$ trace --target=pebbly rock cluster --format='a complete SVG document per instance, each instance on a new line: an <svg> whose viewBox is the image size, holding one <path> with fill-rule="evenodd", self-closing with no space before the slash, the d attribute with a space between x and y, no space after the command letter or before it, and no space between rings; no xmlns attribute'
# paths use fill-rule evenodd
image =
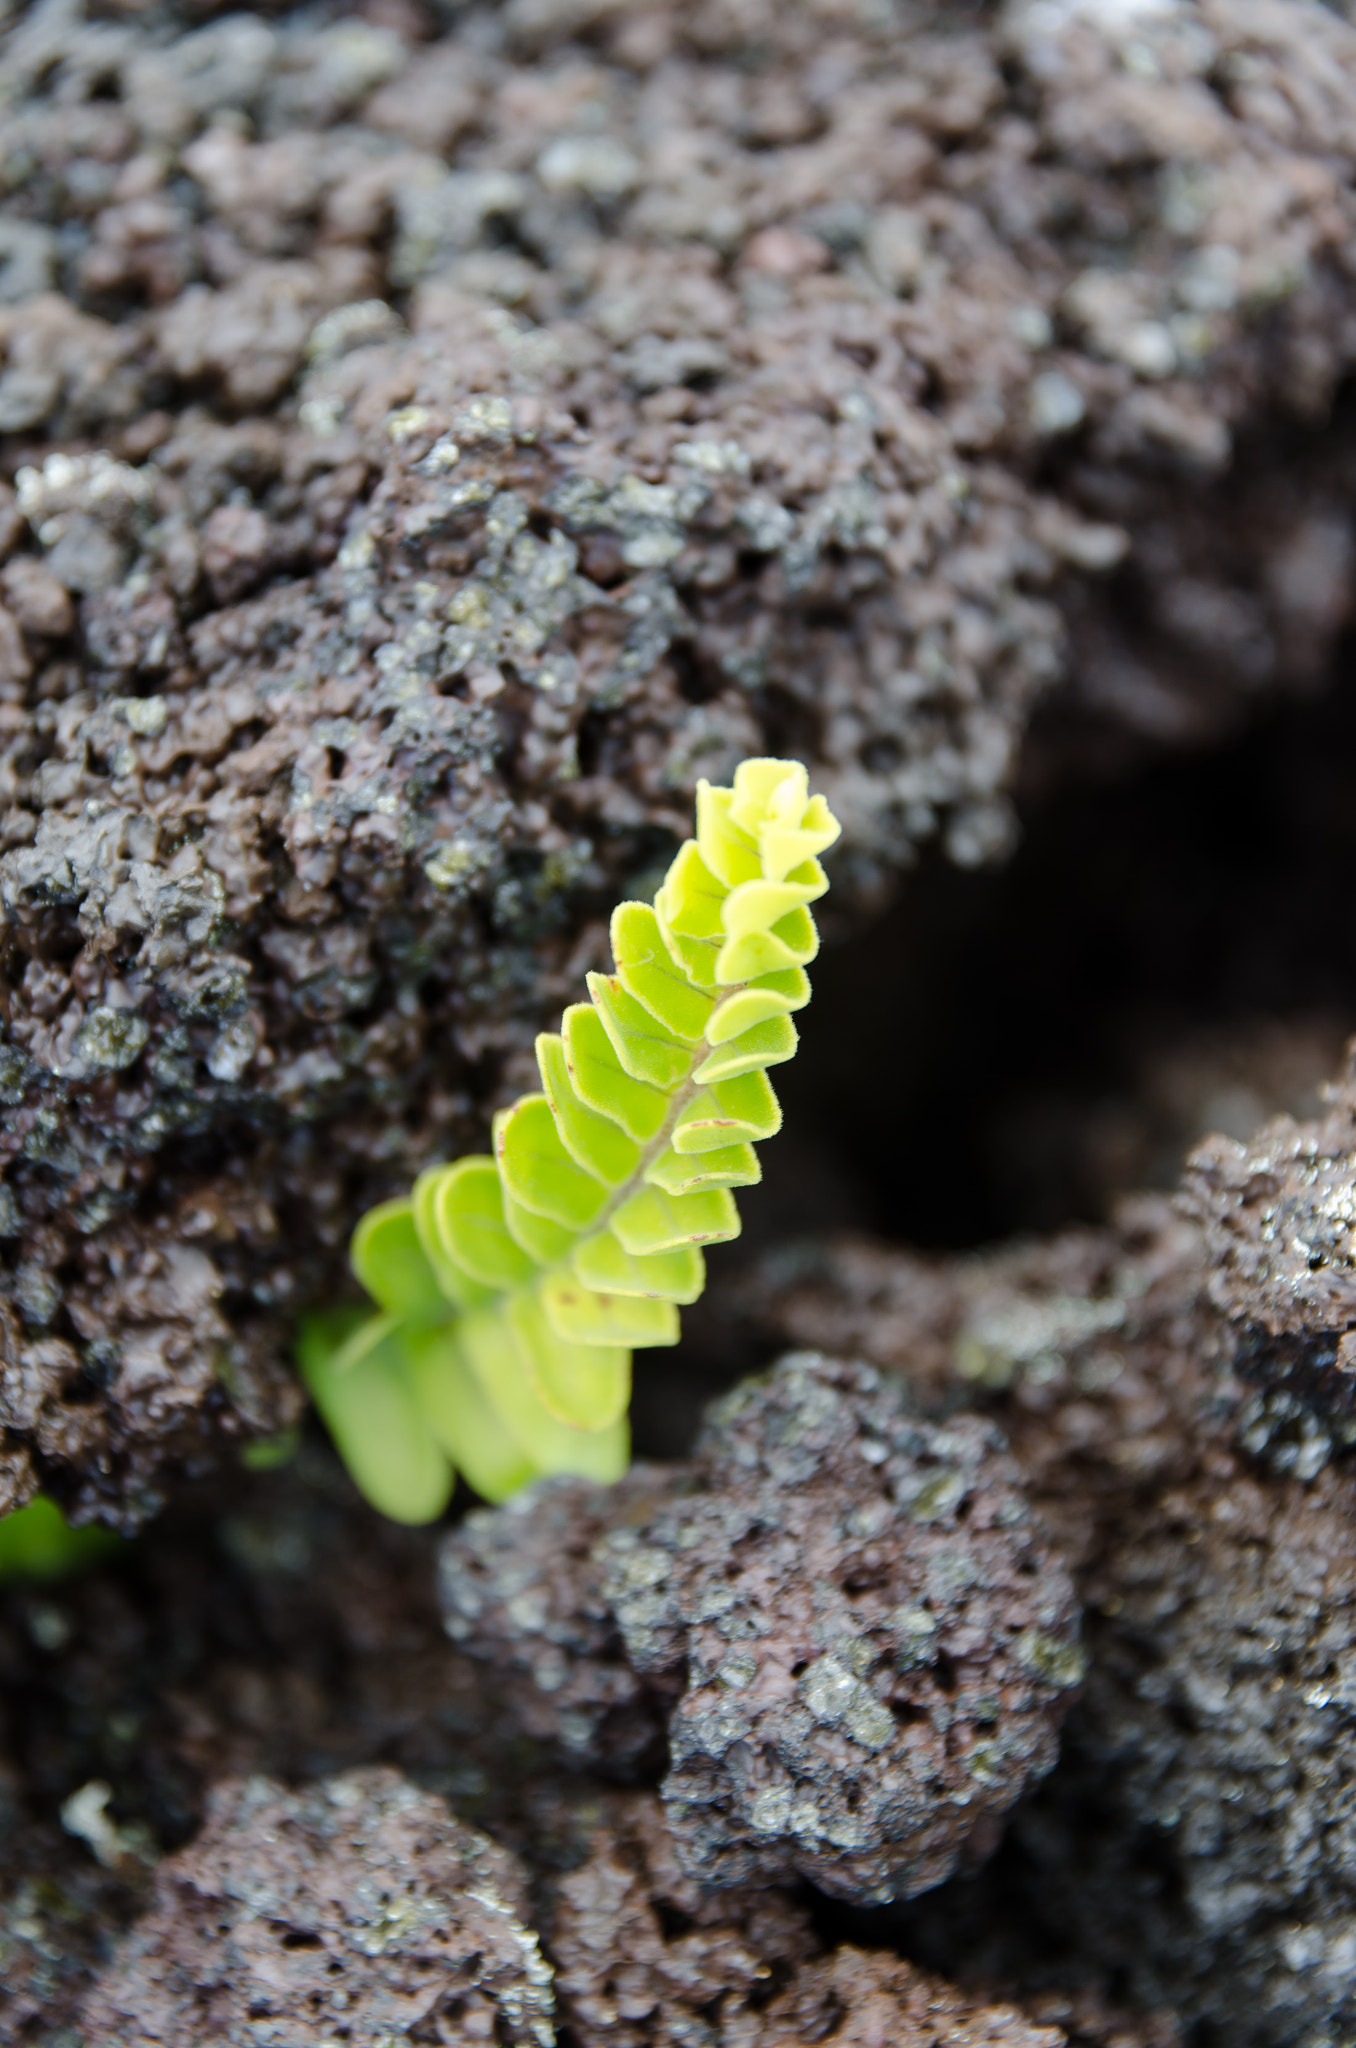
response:
<svg viewBox="0 0 1356 2048"><path fill-rule="evenodd" d="M969 1998L896 1956L845 1947L826 1951L803 1905L782 1893L742 1889L705 1890L678 1863L661 1807L646 1794L621 1799L592 1840L587 1857L553 1888L546 1923L560 2016L579 2048L682 2048L696 2037L751 2048L794 2048L829 2037L849 2048L930 2048L941 2038L959 2048L1059 2048L1085 2036L1033 2021L1010 2005Z"/></svg>
<svg viewBox="0 0 1356 2048"><path fill-rule="evenodd" d="M1270 1124L1247 1146L1217 1139L1196 1153L1180 1208L1155 1198L1125 1205L1115 1229L1071 1233L1046 1244L951 1262L905 1257L859 1240L784 1262L763 1310L781 1341L817 1342L827 1328L883 1368L901 1373L925 1414L977 1406L1001 1424L1034 1506L1069 1567L1086 1615L1087 1680L1066 1724L1059 1765L1017 1810L1001 1855L973 1880L946 1885L915 1905L908 1948L943 1968L1004 1975L1091 1967L1146 2007L1163 2006L1245 2048L1328 2048L1356 2021L1347 1967L1354 1917L1345 1679L1356 1642L1356 1483L1332 1397L1341 1324L1342 1216L1356 1195L1344 1073L1321 1125ZM1293 1360L1327 1350L1326 1375L1296 1371ZM1278 1329L1296 1348L1261 1340Z"/></svg>
<svg viewBox="0 0 1356 2048"><path fill-rule="evenodd" d="M967 1994L892 1953L824 1945L804 1904L778 1891L703 1888L679 1867L660 1803L647 1794L614 1795L595 1815L577 1862L543 1886L540 1943L514 1915L523 1898L521 1866L393 1770L334 1776L297 1795L261 1778L217 1787L199 1840L161 1866L153 1905L116 1951L85 2003L79 2037L93 2048L107 2038L196 2048L202 2040L303 2042L329 2006L341 2037L365 2048L395 2041L516 2041L552 2048L554 2019L575 2048L682 2048L696 2037L724 2048L795 2048L831 2036L848 2048L933 2048L941 2037L956 2048L1180 2048L1171 2023L1119 2013L1093 1999L1035 1998L1020 2005Z"/></svg>
<svg viewBox="0 0 1356 2048"><path fill-rule="evenodd" d="M1054 1760L1059 1722L1084 1672L1072 1587L1033 1522L997 1433L972 1416L931 1425L911 1414L897 1382L817 1354L798 1354L715 1407L689 1468L637 1473L616 1492L560 1480L530 1491L510 1509L474 1515L444 1543L441 1573L450 1634L476 1658L522 1672L522 1718L536 1736L555 1734L569 1756L608 1770L640 1761L614 1737L616 1711L649 1704L648 1747L662 1728L668 1751L661 1791L679 1860L692 1877L720 1885L812 1879L825 1892L864 1903L920 1892L992 1848L1001 1814Z"/></svg>
<svg viewBox="0 0 1356 2048"><path fill-rule="evenodd" d="M198 1839L158 1871L155 1901L91 1993L82 2017L82 2039L196 2048L206 2040L248 2048L263 2038L286 2044L337 2036L369 2048L381 2041L495 2040L520 2048L553 2048L552 1974L523 1918L526 1881L514 1859L486 1837L454 1820L443 1803L386 1768L341 1775L297 1794L262 1778L217 1787Z"/></svg>
<svg viewBox="0 0 1356 2048"><path fill-rule="evenodd" d="M704 1886L684 1867L665 1806L652 1791L620 1791L523 1734L521 1674L473 1660L442 1631L434 1595L435 1535L373 1522L329 1460L307 1451L295 1466L254 1477L232 1501L150 1533L123 1564L55 1587L0 1588L0 1788L5 1824L0 1881L0 2034L26 2048L59 2039L197 2041L235 2025L236 1997L251 1996L250 2026L311 2043L319 1970L349 2003L332 1998L334 2038L462 2040L498 2011L512 2039L512 1927L535 1936L551 1977L559 2036L588 2048L679 2048L701 2026L721 2048L794 2048L836 2028L844 2041L932 2046L938 2031L993 2048L1180 2048L1168 2021L1115 2011L1092 1988L962 1991L889 1952L833 1945L805 1887ZM463 1937L485 1934L484 1836L497 1842L489 1873L513 1920L492 1919L474 1965ZM516 1622L531 1650L532 1604L519 1598Z"/></svg>
<svg viewBox="0 0 1356 2048"><path fill-rule="evenodd" d="M865 901L932 834L963 864L999 857L1014 836L1007 792L1027 721L1067 666L1077 716L1154 746L1214 733L1263 691L1315 675L1345 615L1352 533L1350 436L1322 425L1351 354L1356 30L1318 1L1178 0L1147 10L1019 5L973 20L945 7L513 3L436 18L409 4L351 14L116 12L45 0L6 29L0 155L0 784L6 1320L0 1334L0 1513L45 1483L77 1511L134 1526L226 1440L281 1429L297 1405L280 1347L297 1306L332 1284L353 1217L429 1160L476 1143L541 1025L602 947L601 914L672 848L696 778L766 746L802 754L847 824L836 899Z"/></svg>

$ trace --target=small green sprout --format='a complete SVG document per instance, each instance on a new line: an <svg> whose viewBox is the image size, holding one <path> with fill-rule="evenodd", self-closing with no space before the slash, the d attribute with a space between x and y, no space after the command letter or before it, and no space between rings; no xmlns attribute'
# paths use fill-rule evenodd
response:
<svg viewBox="0 0 1356 2048"><path fill-rule="evenodd" d="M72 1528L54 1502L40 1494L25 1506L0 1519L0 1581L22 1579L42 1581L57 1580L115 1554L124 1547L122 1539L107 1529L90 1526Z"/></svg>
<svg viewBox="0 0 1356 2048"><path fill-rule="evenodd" d="M818 858L841 829L797 762L753 758L738 767L732 789L698 783L697 837L683 844L652 904L622 902L610 921L615 972L587 976L590 1000L567 1008L560 1033L542 1033L535 1042L543 1092L526 1095L493 1119L494 1153L426 1170L408 1198L385 1202L363 1218L351 1243L352 1266L378 1312L343 1310L306 1318L297 1344L301 1372L358 1486L386 1515L413 1525L435 1519L447 1504L458 1468L482 1497L498 1502L543 1473L573 1473L609 1482L626 1469L632 1348L675 1344L681 1305L696 1301L705 1286L703 1246L735 1238L741 1225L731 1190L761 1179L753 1143L776 1134L782 1115L765 1070L793 1056L798 1039L790 1014L806 1005L818 937L809 907L829 886Z"/></svg>

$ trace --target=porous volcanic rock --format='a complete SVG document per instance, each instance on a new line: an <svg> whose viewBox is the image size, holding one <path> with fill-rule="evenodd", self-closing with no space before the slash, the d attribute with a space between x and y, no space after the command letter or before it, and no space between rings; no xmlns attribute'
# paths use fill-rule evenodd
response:
<svg viewBox="0 0 1356 2048"><path fill-rule="evenodd" d="M534 1733L557 1727L571 1756L603 1758L617 1691L618 1636L630 1669L651 1685L650 1713L666 1715L667 1769L661 1787L680 1862L702 1882L726 1885L811 1879L828 1893L864 1902L913 1894L991 1849L1001 1814L1054 1761L1059 1721L1082 1674L1077 1609L1067 1579L1035 1528L997 1433L973 1416L930 1425L909 1413L899 1386L866 1367L798 1353L713 1408L690 1468L643 1476L639 1512L635 1492L550 1483L495 1517L480 1517L445 1540L442 1579L451 1632L488 1663L514 1662L546 1700L525 1689L519 1711ZM483 1592L486 1554L492 1559L492 1605Z"/></svg>
<svg viewBox="0 0 1356 2048"><path fill-rule="evenodd" d="M672 849L696 776L768 747L802 754L846 821L835 900L862 903L933 833L964 863L1000 856L1014 836L1007 792L1019 739L1074 646L1072 695L1087 714L1156 745L1211 734L1267 689L1315 677L1347 609L1351 437L1324 431L1330 397L1352 357L1356 30L1316 0L1174 0L1149 10L1015 5L983 19L830 0L625 6L534 0L458 12L442 30L404 4L369 17L120 9L106 18L46 0L6 30L0 160L8 196L0 249L0 803L6 1272L0 1513L45 1483L73 1509L134 1525L225 1438L282 1428L297 1405L280 1346L296 1305L334 1284L341 1244L362 1206L483 1135L483 1112L520 1082L533 1035L600 953L603 911Z"/></svg>
<svg viewBox="0 0 1356 2048"><path fill-rule="evenodd" d="M681 2048L701 2026L713 2026L717 2041L761 2040L759 2011L820 1946L804 1904L785 1893L758 1888L714 1889L704 1886L678 1862L663 1806L651 1793L615 1795L591 1838L587 1857L550 1887L542 1935L553 1966L560 2021L584 2048Z"/></svg>
<svg viewBox="0 0 1356 2048"><path fill-rule="evenodd" d="M980 1996L970 1997L894 1954L842 1945L831 1950L812 1922L807 1901L775 1890L703 1887L679 1865L661 1804L650 1794L615 1795L595 1830L585 1859L547 1889L542 1938L553 1963L559 2017L580 2048L683 2048L697 2035L724 2048L796 2048L828 2038L858 2048L933 2048L941 2040L961 2048L1145 2048L1181 2048L1171 2019L1133 2017L1100 2004L1095 1997L1046 1994L1024 2010Z"/></svg>
<svg viewBox="0 0 1356 2048"><path fill-rule="evenodd" d="M1334 1437L1345 1444L1356 1440L1356 1308L1356 1049L1350 1049L1344 1071L1327 1093L1328 1109L1320 1120L1273 1119L1245 1143L1216 1137L1199 1147L1189 1162L1182 1203L1203 1225L1210 1267L1209 1296L1236 1334L1234 1365L1258 1390L1249 1403L1244 1431L1252 1447L1311 1470L1327 1461Z"/></svg>
<svg viewBox="0 0 1356 2048"><path fill-rule="evenodd" d="M317 1442L281 1469L218 1479L169 1512L119 1558L63 1582L0 1585L0 2040L32 2048L70 2037L81 1999L119 1930L145 1907L148 1871L198 1832L212 1785L263 1776L295 1787L382 1761L447 1799L457 1814L522 1856L532 1868L566 1869L586 1852L599 1791L526 1738L504 1706L518 1682L505 1673L505 1688L446 1639L436 1601L434 1533L385 1522L359 1500L333 1456Z"/></svg>
<svg viewBox="0 0 1356 2048"><path fill-rule="evenodd" d="M1205 1233L1163 1199L1126 1204L1115 1227L952 1261L901 1256L861 1240L780 1259L764 1309L779 1340L818 1341L826 1330L905 1379L925 1413L976 1404L1001 1424L1031 1499L1068 1563L1086 1613L1087 1684L1065 1727L1059 1765L1016 1811L1000 1854L978 1875L916 1901L905 1938L911 1952L954 1974L1086 1983L1089 1969L1145 2007L1173 2007L1204 2036L1255 2048L1318 2048L1343 2038L1356 2021L1346 1961L1356 1920L1351 1841L1356 1815L1347 1754L1348 1672L1356 1643L1356 1477L1338 1432L1293 1379L1281 1387L1290 1405L1259 1418L1255 1388L1238 1373L1238 1327L1266 1327L1272 1314L1328 1326L1337 1277L1292 1254L1307 1230L1335 1256L1341 1239L1320 1239L1318 1225L1356 1198L1356 1159L1340 1166L1345 1076L1327 1123L1307 1130L1272 1124L1247 1149L1217 1140L1196 1157L1189 1206L1208 1215Z"/></svg>
<svg viewBox="0 0 1356 2048"><path fill-rule="evenodd" d="M951 1985L896 1956L844 1946L798 1972L794 1983L769 2005L755 2040L760 2048L800 2048L798 2044L831 2038L846 2048L874 2048L877 2043L899 2044L899 2048L931 2048L943 2041L951 2048L1062 2048L1071 2038L1060 2028L1039 2024L1013 2005L964 1996Z"/></svg>
<svg viewBox="0 0 1356 2048"><path fill-rule="evenodd" d="M341 2037L362 2048L396 2040L497 2040L521 2048L553 2048L551 1972L523 1919L526 1881L515 1859L391 1769L347 1773L295 1794L266 1778L227 1783L214 1790L200 1837L159 1867L154 1904L98 1979L83 2012L83 2038L93 2045L116 2040L165 2048L196 2048L207 2039L239 2048L254 2048L264 2027L277 2042Z"/></svg>
<svg viewBox="0 0 1356 2048"><path fill-rule="evenodd" d="M998 1817L1055 1759L1059 1720L1083 1672L1073 1591L1034 1525L997 1432L971 1416L932 1426L911 1416L897 1386L865 1367L800 1353L715 1405L698 1446L702 1491L666 1504L643 1529L610 1532L604 1582L633 1665L661 1676L681 1664L686 1684L668 1722L669 1769L662 1788L682 1859L716 1882L786 1879L800 1873L839 1897L888 1899L922 1890L992 1845Z"/></svg>
<svg viewBox="0 0 1356 2048"><path fill-rule="evenodd" d="M596 1546L611 1527L645 1523L661 1501L685 1483L675 1468L638 1464L612 1488L565 1476L543 1480L498 1508L471 1512L440 1548L439 1581L444 1624L451 1640L500 1678L512 1672L522 1680L509 1688L515 1718L529 1735L558 1749L570 1762L605 1776L632 1778L658 1766L664 1752L661 1693L629 1664L617 1621L605 1597Z"/></svg>

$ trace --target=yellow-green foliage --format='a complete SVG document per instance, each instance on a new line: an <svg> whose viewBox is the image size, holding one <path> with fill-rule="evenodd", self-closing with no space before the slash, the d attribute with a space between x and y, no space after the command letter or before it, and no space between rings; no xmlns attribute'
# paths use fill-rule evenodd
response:
<svg viewBox="0 0 1356 2048"><path fill-rule="evenodd" d="M42 1495L0 1520L0 1579L55 1580L117 1554L125 1546L113 1532L99 1527L70 1527L54 1502Z"/></svg>
<svg viewBox="0 0 1356 2048"><path fill-rule="evenodd" d="M494 1119L494 1152L425 1171L409 1198L384 1203L362 1219L352 1242L352 1265L379 1312L309 1318L298 1351L304 1377L358 1485L389 1516L417 1524L443 1511L458 1467L482 1496L499 1501L539 1474L569 1472L609 1481L625 1470L632 1348L676 1343L679 1305L697 1300L705 1281L702 1246L736 1237L741 1226L731 1191L761 1178L753 1143L776 1133L782 1115L765 1069L792 1056L798 1039L791 1015L810 999L805 969L819 948L810 906L828 887L819 858L841 829L797 762L755 759L740 765L731 790L698 784L697 836L681 847L653 904L621 903L610 922L615 972L587 976L591 1001L570 1006L560 1029L536 1040L543 1092L524 1096Z"/></svg>

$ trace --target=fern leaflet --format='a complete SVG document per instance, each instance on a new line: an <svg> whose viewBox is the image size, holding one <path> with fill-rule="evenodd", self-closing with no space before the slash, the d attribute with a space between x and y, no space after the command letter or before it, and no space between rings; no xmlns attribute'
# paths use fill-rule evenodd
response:
<svg viewBox="0 0 1356 2048"><path fill-rule="evenodd" d="M383 1203L363 1218L353 1237L351 1261L377 1312L308 1317L297 1347L303 1375L358 1485L388 1516L414 1523L436 1518L446 1504L458 1468L483 1497L497 1502L542 1473L570 1472L608 1481L626 1469L632 1349L677 1342L680 1306L697 1300L704 1286L703 1246L735 1238L741 1226L732 1191L762 1177L754 1144L778 1131L782 1115L766 1069L792 1057L819 937L809 907L829 886L818 858L841 829L797 762L753 758L738 767L732 789L698 783L696 837L682 845L652 905L625 901L610 920L614 973L588 975L589 1000L566 1009L560 1032L540 1034L536 1048L542 1086L494 1118L494 1152L425 1171L408 1198Z"/></svg>

